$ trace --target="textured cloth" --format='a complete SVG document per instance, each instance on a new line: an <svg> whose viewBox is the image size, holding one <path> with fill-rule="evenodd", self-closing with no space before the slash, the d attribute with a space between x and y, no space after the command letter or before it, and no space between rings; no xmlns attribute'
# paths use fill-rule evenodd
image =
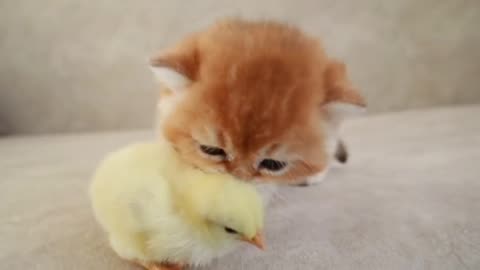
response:
<svg viewBox="0 0 480 270"><path fill-rule="evenodd" d="M220 259L205 269L281 270L286 269L390 269L480 269L480 122L477 118L480 114L480 106L458 108L404 112L353 120L346 125L344 132L353 157L348 166L333 170L325 182L309 187L286 187L281 189L268 214L266 227L267 251L263 252L247 246L226 257ZM152 137L145 132L35 137L13 137L0 139L0 240L0 269L49 269L107 269L124 270L136 268L118 258L109 248L105 236L93 218L86 191L92 171L99 160L105 153L130 141Z"/></svg>

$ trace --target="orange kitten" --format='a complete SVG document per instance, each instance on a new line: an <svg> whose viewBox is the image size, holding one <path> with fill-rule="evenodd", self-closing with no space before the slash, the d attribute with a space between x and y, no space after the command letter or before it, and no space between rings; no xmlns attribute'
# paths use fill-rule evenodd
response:
<svg viewBox="0 0 480 270"><path fill-rule="evenodd" d="M346 161L346 152L337 135L338 125L345 116L365 106L364 101L348 80L344 64L327 57L319 42L293 27L275 22L248 22L240 20L221 21L208 29L191 35L170 50L164 52L151 60L152 69L162 88L159 106L159 121L162 136L172 143L188 162L203 169L214 171L225 171L243 179L270 180L293 183L312 182L320 180L328 168L337 148L337 160Z"/></svg>

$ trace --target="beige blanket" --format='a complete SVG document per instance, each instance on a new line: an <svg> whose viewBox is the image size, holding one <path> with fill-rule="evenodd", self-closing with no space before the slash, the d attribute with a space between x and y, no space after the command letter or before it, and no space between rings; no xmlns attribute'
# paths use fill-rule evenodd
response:
<svg viewBox="0 0 480 270"><path fill-rule="evenodd" d="M309 188L283 188L268 215L267 234L268 250L263 252L247 247L219 260L206 269L284 270L302 269L480 269L480 119L480 106L410 112L363 118L350 122L344 129L353 154L349 166L333 171L325 182ZM137 269L119 259L108 247L104 236L92 217L86 193L90 175L96 163L106 152L127 142L150 137L146 132L34 137L13 137L0 139L0 269L46 269L50 270L71 269Z"/></svg>

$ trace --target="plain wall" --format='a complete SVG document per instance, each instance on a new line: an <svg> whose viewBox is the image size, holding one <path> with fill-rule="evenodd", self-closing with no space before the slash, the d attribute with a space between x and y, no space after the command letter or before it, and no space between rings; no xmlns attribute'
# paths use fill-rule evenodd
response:
<svg viewBox="0 0 480 270"><path fill-rule="evenodd" d="M156 89L147 65L147 59L156 51L171 44L186 33L204 27L220 17L238 15L248 18L271 18L293 23L322 39L330 54L344 60L348 65L353 80L366 96L372 113L413 108L480 102L480 30L480 1L437 0L384 0L340 0L336 1L316 0L263 0L224 1L218 0L190 1L172 1L150 0L128 1L101 0L93 1L61 0L2 0L0 4L0 131L14 133L40 133L142 128L152 126Z"/></svg>

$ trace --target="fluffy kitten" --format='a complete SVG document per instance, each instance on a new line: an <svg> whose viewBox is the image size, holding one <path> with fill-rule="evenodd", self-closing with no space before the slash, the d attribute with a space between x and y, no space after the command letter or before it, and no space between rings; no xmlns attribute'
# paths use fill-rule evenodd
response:
<svg viewBox="0 0 480 270"><path fill-rule="evenodd" d="M291 183L309 183L321 180L335 155L338 160L346 162L347 154L337 135L338 126L344 117L364 107L364 101L348 80L344 64L327 57L319 42L293 27L275 22L250 22L239 20L228 20L217 23L207 30L193 34L172 48L153 58L151 62L152 70L162 86L159 108L159 121L161 134L181 152L187 161L201 168L214 171L225 171L244 179L272 180Z"/></svg>

